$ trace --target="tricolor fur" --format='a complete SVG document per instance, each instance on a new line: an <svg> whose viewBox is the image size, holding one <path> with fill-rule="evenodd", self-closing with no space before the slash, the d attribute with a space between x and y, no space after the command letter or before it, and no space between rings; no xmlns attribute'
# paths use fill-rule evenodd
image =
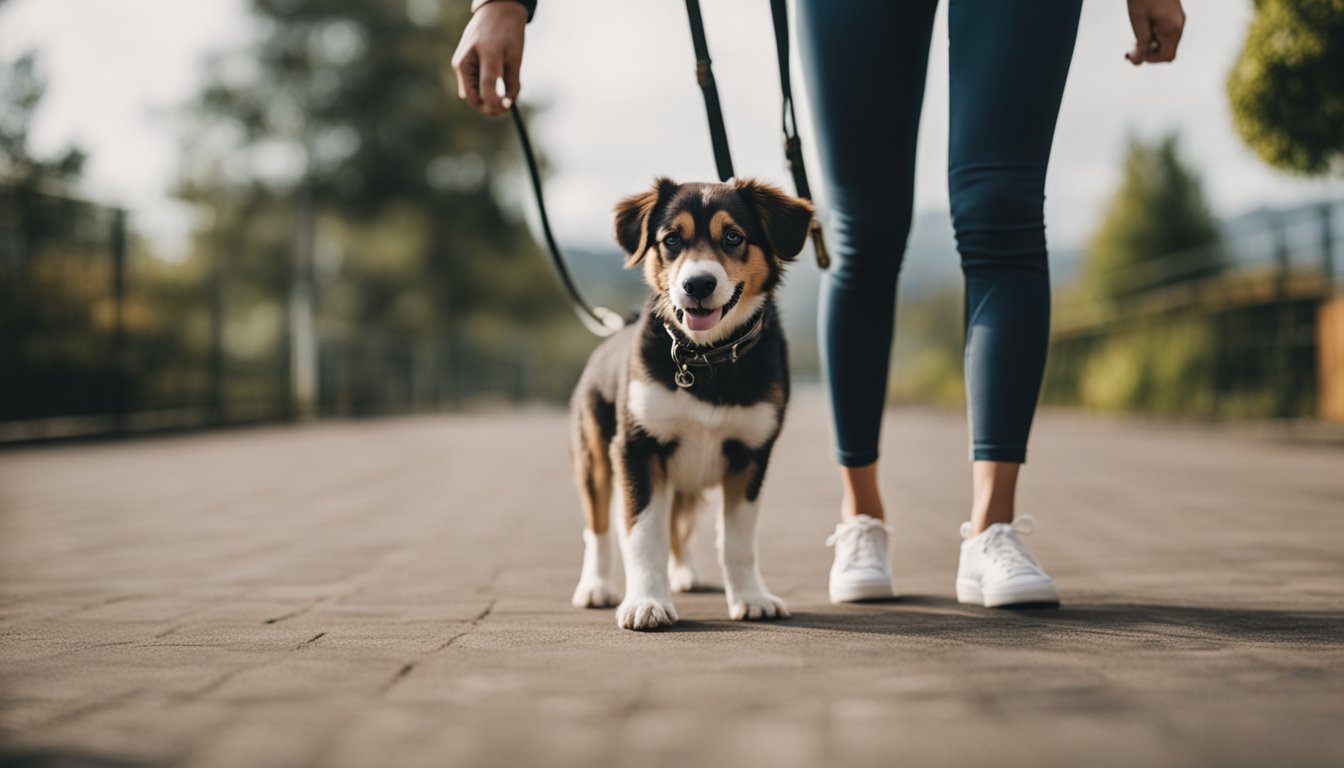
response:
<svg viewBox="0 0 1344 768"><path fill-rule="evenodd" d="M616 207L616 238L626 253L626 267L641 266L652 293L639 319L598 346L587 364L572 400L574 470L586 517L584 562L572 603L580 607L606 607L619 599L612 578L609 511L614 507L626 572L625 596L616 613L620 627L651 630L678 620L670 594L695 587L697 577L686 548L697 509L721 498L719 549L730 615L739 620L788 616L784 603L765 588L756 563L756 529L762 485L771 450L782 426L788 395L787 353L773 298L785 265L802 250L812 217L811 205L755 180L723 184L679 184L659 178L650 191L621 200ZM689 388L674 384L680 366L670 356L673 335L687 354L727 347L753 329L762 320L755 346L734 361L687 369L695 376Z"/></svg>

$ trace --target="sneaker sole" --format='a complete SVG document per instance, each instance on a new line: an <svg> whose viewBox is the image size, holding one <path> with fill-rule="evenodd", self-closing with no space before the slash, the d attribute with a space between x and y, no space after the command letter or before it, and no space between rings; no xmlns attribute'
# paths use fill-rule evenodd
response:
<svg viewBox="0 0 1344 768"><path fill-rule="evenodd" d="M987 608L1028 605L1058 606L1060 602L1057 586L1051 585L1040 585L1016 589L984 591L977 581L959 579L956 583L957 598L959 603L980 605Z"/></svg>
<svg viewBox="0 0 1344 768"><path fill-rule="evenodd" d="M893 600L896 596L890 583L872 582L840 586L830 585L828 590L831 603L835 604L879 600Z"/></svg>

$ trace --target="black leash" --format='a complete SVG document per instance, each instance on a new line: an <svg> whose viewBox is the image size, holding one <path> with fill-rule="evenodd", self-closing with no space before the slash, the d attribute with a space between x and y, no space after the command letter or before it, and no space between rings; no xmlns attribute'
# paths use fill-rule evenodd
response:
<svg viewBox="0 0 1344 768"><path fill-rule="evenodd" d="M696 59L696 78L703 94L717 169L720 181L726 182L735 176L725 126L710 58L699 4L698 0L686 0L686 6L691 28L692 41Z"/></svg>
<svg viewBox="0 0 1344 768"><path fill-rule="evenodd" d="M797 121L791 87L788 23L786 0L771 0L782 93L782 130L784 135L786 160L793 179L797 196L810 201L812 197L804 163L801 140L797 130ZM818 267L824 271L831 265L820 220L814 217L810 223L809 230Z"/></svg>
<svg viewBox="0 0 1344 768"><path fill-rule="evenodd" d="M544 235L556 273L570 296L572 305L581 321L590 331L601 337L609 336L624 327L625 321L619 314L609 309L589 304L580 293L565 264L565 260L551 230L544 198L540 174L524 122L515 102L509 107L528 169ZM779 64L782 96L782 123L786 159L798 197L811 200L811 193L805 169L791 88L787 10L787 0L771 0L772 13ZM696 58L696 77L704 97L714 155L720 180L726 182L734 177L731 156L698 0L686 0ZM829 267L830 262L819 221L814 218L810 226L810 234L818 265L823 270Z"/></svg>
<svg viewBox="0 0 1344 768"><path fill-rule="evenodd" d="M787 0L771 0L772 19L774 28L782 94L782 126L786 162L793 178L796 195L810 201L812 197L805 169L791 86ZM727 182L734 174L722 113L712 69L698 0L686 0L686 4L696 58L696 76L704 97L712 144L720 180ZM830 261L820 223L815 217L811 223L809 231L819 269L828 269Z"/></svg>
<svg viewBox="0 0 1344 768"><path fill-rule="evenodd" d="M510 107L510 112L515 125L528 169L545 239L552 258L552 264L559 278L570 295L572 305L581 321L591 332L600 337L609 336L624 327L626 321L617 313L607 308L590 305L581 295L568 270L557 242L552 232L544 200L540 174L526 128L515 101Z"/></svg>

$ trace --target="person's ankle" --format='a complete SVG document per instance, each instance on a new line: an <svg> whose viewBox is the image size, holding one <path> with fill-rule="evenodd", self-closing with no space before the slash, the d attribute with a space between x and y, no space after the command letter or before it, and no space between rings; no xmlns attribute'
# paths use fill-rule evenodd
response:
<svg viewBox="0 0 1344 768"><path fill-rule="evenodd" d="M851 497L847 496L843 498L841 511L843 520L851 521L862 514L880 520L885 520L885 511L880 501L867 501L861 502Z"/></svg>
<svg viewBox="0 0 1344 768"><path fill-rule="evenodd" d="M859 516L864 515L880 520L885 519L878 478L877 463L873 463L859 467L841 466L840 471L842 494L842 520L851 521Z"/></svg>
<svg viewBox="0 0 1344 768"><path fill-rule="evenodd" d="M978 535L993 525L1003 523L1012 524L1014 517L1013 511L973 509L970 519L972 524L971 531L973 536Z"/></svg>

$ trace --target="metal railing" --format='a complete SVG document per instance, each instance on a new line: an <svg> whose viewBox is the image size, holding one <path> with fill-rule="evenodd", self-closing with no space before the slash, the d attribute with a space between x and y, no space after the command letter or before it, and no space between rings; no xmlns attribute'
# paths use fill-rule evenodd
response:
<svg viewBox="0 0 1344 768"><path fill-rule="evenodd" d="M1267 212L1251 217L1208 247L1166 255L1138 266L1089 277L1087 284L1126 286L1120 294L1100 297L1077 286L1060 291L1055 305L1051 351L1044 394L1046 402L1210 416L1314 417L1321 383L1317 325L1322 303L1338 293L1336 237L1344 220L1344 203L1326 203L1287 211Z"/></svg>
<svg viewBox="0 0 1344 768"><path fill-rule="evenodd" d="M263 286L240 284L246 279L229 274L228 259L175 272L154 257L135 235L127 211L29 188L0 184L0 442L220 425L295 418L293 359L286 304L288 293ZM416 334L316 332L317 415L365 415L433 410L489 402L563 399L576 372L554 364L521 332L503 344L484 345L458 327ZM236 343L237 329L260 318L272 318L267 330L250 332L246 343ZM245 289L253 298L247 306L234 306L228 297Z"/></svg>

